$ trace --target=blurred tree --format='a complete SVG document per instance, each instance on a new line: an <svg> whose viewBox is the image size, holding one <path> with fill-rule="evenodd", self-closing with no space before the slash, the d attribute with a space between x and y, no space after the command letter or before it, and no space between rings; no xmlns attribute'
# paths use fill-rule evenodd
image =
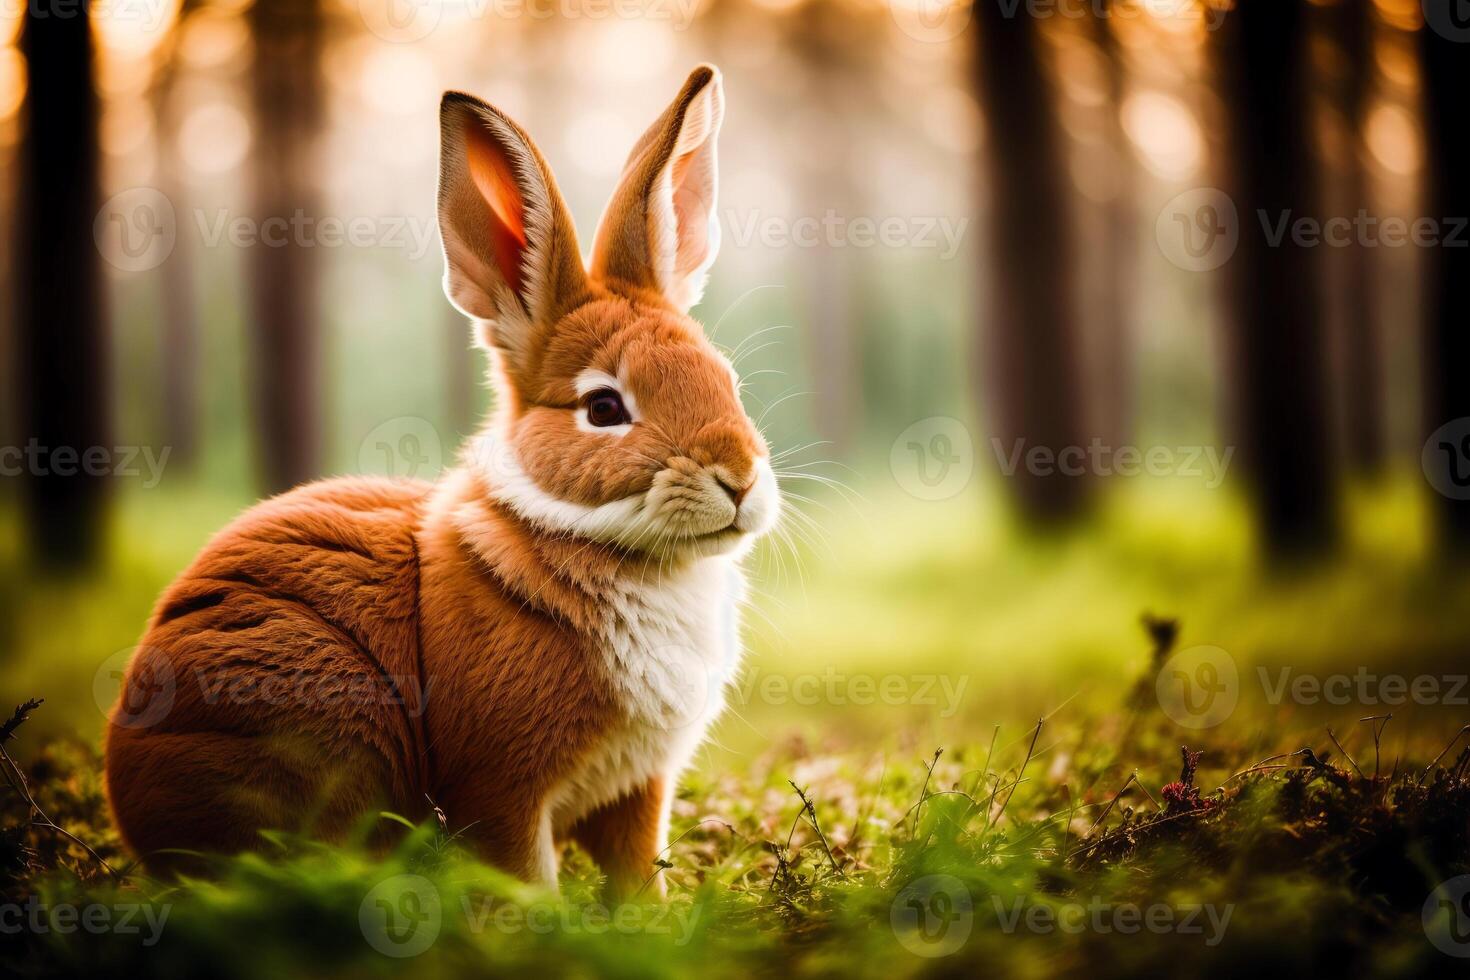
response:
<svg viewBox="0 0 1470 980"><path fill-rule="evenodd" d="M819 217L831 212L851 219L858 214L858 194L852 178L855 154L810 153L810 146L831 146L857 138L862 129L854 124L853 110L871 104L863 96L870 67L863 55L872 48L856 42L867 26L838 0L809 0L799 8L791 33L803 82L806 110L796 122L802 135L792 141L799 149L792 164L799 175L798 206ZM860 284L853 249L824 243L814 248L798 248L796 269L803 277L805 347L813 390L816 431L838 451L849 450L862 422L859 396L862 319L852 305Z"/></svg>
<svg viewBox="0 0 1470 980"><path fill-rule="evenodd" d="M94 91L91 19L86 5L78 5L71 16L58 16L43 4L26 4L22 40L27 69L27 93L19 167L19 239L16 274L19 375L24 389L19 424L26 456L24 490L27 529L34 554L42 564L59 568L80 567L99 551L109 476L81 463L88 450L110 447L110 392L103 288L93 230L101 203L99 189L98 107Z"/></svg>
<svg viewBox="0 0 1470 980"><path fill-rule="evenodd" d="M1338 525L1326 398L1323 338L1313 251L1286 234L1276 242L1266 228L1276 229L1283 218L1316 213L1307 95L1309 66L1304 47L1305 14L1303 0L1241 0L1218 32L1218 69L1227 125L1222 182L1237 208L1239 245L1225 268L1232 377L1229 387L1240 459L1253 491L1264 548L1273 561L1309 556L1326 551L1336 541Z"/></svg>
<svg viewBox="0 0 1470 980"><path fill-rule="evenodd" d="M993 298L987 365L994 397L992 430L1004 457L1020 451L1020 462L1008 481L1025 516L1047 523L1072 518L1084 511L1093 481L1025 465L1024 454L1036 446L1056 452L1088 444L1083 432L1083 394L1075 356L1078 335L1068 176L1052 93L1039 48L1038 18L1016 14L1008 0L976 0L976 67L979 98L987 123L990 249L988 290Z"/></svg>
<svg viewBox="0 0 1470 980"><path fill-rule="evenodd" d="M1385 418L1382 346L1379 335L1376 249L1356 240L1340 254L1343 267L1334 285L1341 290L1341 413L1346 463L1356 472L1371 476L1381 470L1385 460ZM1363 135L1375 78L1373 48L1376 18L1374 4L1357 0L1341 0L1323 10L1334 59L1330 88L1345 127L1348 152L1330 163L1341 169L1344 180L1345 215L1352 216L1363 210L1374 213L1372 180L1364 158Z"/></svg>
<svg viewBox="0 0 1470 980"><path fill-rule="evenodd" d="M178 235L173 248L159 270L163 293L163 315L160 362L163 367L162 429L172 465L185 468L192 464L197 450L199 419L198 305L193 280L194 264L189 235ZM176 211L183 214L186 194L182 160L178 152L180 114L175 86L179 63L176 51L172 47L159 59L150 94L159 150L158 189L175 205ZM181 5L180 24L198 7L198 0L187 0ZM174 30L167 42L176 47L180 34Z"/></svg>
<svg viewBox="0 0 1470 980"><path fill-rule="evenodd" d="M1425 216L1448 221L1470 215L1470 110L1465 103L1470 89L1470 47L1445 32L1426 27L1420 31L1424 71L1425 119L1428 152L1424 186ZM1427 250L1423 356L1425 377L1424 436L1451 420L1470 418L1470 286L1470 248L1439 246ZM1470 542L1470 501L1439 497L1443 549L1462 556Z"/></svg>
<svg viewBox="0 0 1470 980"><path fill-rule="evenodd" d="M268 245L262 241L249 251L250 267L253 408L261 479L266 493L278 493L315 476L319 451L318 363L320 340L317 287L317 249L298 240L293 216L316 217L314 140L322 115L320 64L323 29L320 0L254 0L248 15L255 46L253 97L256 118L251 167L254 215L264 239L269 219L285 239Z"/></svg>
<svg viewBox="0 0 1470 980"><path fill-rule="evenodd" d="M1127 92L1127 64L1114 33L1120 0L1105 0L1105 6L1092 8L1091 28L1106 70L1104 153L1110 195L1102 207L1105 239L1100 247L1084 258L1100 264L1102 294L1097 305L1097 325L1095 349L1095 421L1088 427L1109 446L1127 445L1132 438L1133 418L1134 294L1138 277L1136 170L1131 144L1122 124L1122 108Z"/></svg>

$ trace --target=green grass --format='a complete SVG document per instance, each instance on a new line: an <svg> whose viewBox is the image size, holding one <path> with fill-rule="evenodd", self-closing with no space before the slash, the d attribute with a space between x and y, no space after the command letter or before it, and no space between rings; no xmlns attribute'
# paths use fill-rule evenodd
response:
<svg viewBox="0 0 1470 980"><path fill-rule="evenodd" d="M1213 766L1180 784L1180 764L1116 739L1107 747L1043 729L1006 746L961 745L927 759L842 756L788 741L739 772L696 775L680 793L668 866L670 902L610 909L596 901L596 869L569 851L560 897L511 881L460 851L444 828L416 827L387 855L265 834L259 853L218 860L205 877L162 883L134 873L117 885L82 850L53 834L31 834L33 865L7 888L8 896L36 895L45 908L98 906L114 920L136 905L137 933L25 931L12 951L17 966L42 972L97 966L173 976L203 962L223 976L512 975L535 969L575 976L743 976L764 971L892 977L935 973L1124 976L1146 971L1224 974L1265 958L1289 970L1338 966L1376 975L1423 975L1448 964L1427 940L1420 909L1437 884L1470 868L1466 815L1470 810L1470 752L1452 751L1437 775L1420 780L1420 761L1376 780L1292 757L1274 768L1230 779ZM122 865L106 826L89 827L84 801L95 803L94 760L79 753L70 772L50 754L34 777L42 808L93 838L103 855ZM1125 776L1116 762L1117 749L1138 764L1137 777ZM1142 712L1133 731L1156 728L1159 719Z"/></svg>
<svg viewBox="0 0 1470 980"><path fill-rule="evenodd" d="M675 805L669 904L609 912L596 904L596 868L569 851L559 898L507 880L455 846L457 821L407 832L391 855L272 835L257 854L217 860L210 875L184 882L110 878L87 853L53 831L33 828L17 794L5 795L5 898L107 908L146 903L168 916L155 946L142 933L19 933L13 962L43 971L97 963L167 975L201 962L228 976L401 974L740 975L763 971L888 977L956 973L1129 975L1139 970L1223 974L1268 960L1282 968L1407 977L1454 966L1427 938L1421 907L1439 883L1470 870L1470 788L1460 742L1438 762L1445 776L1420 774L1470 717L1462 705L1273 704L1257 672L1464 674L1470 580L1430 560L1423 500L1406 479L1349 500L1349 544L1329 565L1288 576L1266 574L1252 550L1244 508L1233 497L1141 483L1109 500L1086 532L1038 540L1021 534L987 492L921 505L872 487L855 507L824 500L824 543L756 561L748 673ZM95 748L109 686L94 683L107 657L133 643L157 593L239 501L158 493L124 500L106 565L80 582L30 581L15 570L14 520L0 520L0 556L9 556L2 697L48 699L6 747L28 769L39 806L119 868L128 866L105 815ZM1208 729L1181 728L1154 695L1165 640L1181 651L1205 643L1225 650L1240 671L1235 709ZM383 955L385 909L419 941L437 923L434 941L411 958ZM1192 791L1181 783L1180 744L1204 752ZM1180 619L1177 638L1139 628L1143 612ZM1136 905L1163 926L1120 936ZM1392 711L1387 727L1360 720Z"/></svg>

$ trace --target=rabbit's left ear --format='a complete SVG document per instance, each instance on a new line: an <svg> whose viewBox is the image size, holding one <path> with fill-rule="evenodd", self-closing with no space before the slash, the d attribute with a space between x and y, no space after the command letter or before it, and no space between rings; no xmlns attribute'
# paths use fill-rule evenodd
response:
<svg viewBox="0 0 1470 980"><path fill-rule="evenodd" d="M438 216L446 262L445 291L456 307L469 316L490 324L489 343L506 353L517 368L525 365L549 324L585 298L587 282L572 221L547 164L528 135L500 111L466 94L446 92L441 105L441 169L438 193Z"/></svg>
<svg viewBox="0 0 1470 980"><path fill-rule="evenodd" d="M708 269L719 251L720 230L716 213L717 169L716 143L724 112L721 75L715 67L703 64L690 75L676 99L636 144L629 157L618 186L597 228L590 271L596 277L660 291L675 308L685 312L699 301Z"/></svg>

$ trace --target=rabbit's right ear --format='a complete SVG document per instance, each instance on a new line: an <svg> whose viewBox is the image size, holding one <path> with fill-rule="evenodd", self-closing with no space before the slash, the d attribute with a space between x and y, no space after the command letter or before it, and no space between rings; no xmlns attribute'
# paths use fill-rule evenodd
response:
<svg viewBox="0 0 1470 980"><path fill-rule="evenodd" d="M584 299L588 284L572 220L547 165L529 137L505 115L478 99L449 91L441 102L441 152L438 194L438 216L446 263L444 289L451 302L466 315L490 323L488 342L519 363L547 327Z"/></svg>

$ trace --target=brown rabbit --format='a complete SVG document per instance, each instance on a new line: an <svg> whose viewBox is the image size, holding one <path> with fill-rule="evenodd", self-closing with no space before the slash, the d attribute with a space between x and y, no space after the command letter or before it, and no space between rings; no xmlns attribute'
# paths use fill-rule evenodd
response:
<svg viewBox="0 0 1470 980"><path fill-rule="evenodd" d="M307 828L331 837L375 807L422 817L431 798L489 860L521 877L555 886L559 840L578 840L599 864L616 896L641 889L666 843L670 799L679 775L723 705L723 686L737 666L741 555L776 519L780 501L765 442L741 407L734 370L688 315L719 245L715 216L716 140L724 108L719 72L703 65L634 148L595 239L590 271L583 264L573 224L546 163L528 136L501 112L465 94L443 98L438 208L450 300L475 322L499 391L494 417L437 485L357 477L310 484L258 505L220 533L162 597L130 666L106 736L110 804L128 845L154 864L168 864L167 848L222 852L252 847L261 827Z"/></svg>

